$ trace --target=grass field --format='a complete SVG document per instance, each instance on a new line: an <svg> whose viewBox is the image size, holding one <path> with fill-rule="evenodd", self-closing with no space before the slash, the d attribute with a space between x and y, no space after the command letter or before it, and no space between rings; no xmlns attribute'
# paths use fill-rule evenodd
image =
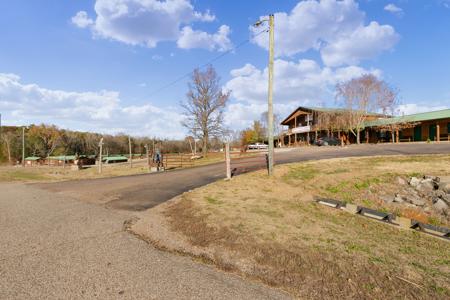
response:
<svg viewBox="0 0 450 300"><path fill-rule="evenodd" d="M297 297L311 299L334 299L338 298L369 299L450 299L450 243L445 241L410 230L402 230L382 223L316 204L312 196L326 196L379 209L394 210L399 214L429 218L437 218L419 211L402 210L387 206L377 199L377 193L394 190L396 177L424 174L435 175L450 175L450 155L437 155L432 156L385 157L337 159L277 166L274 177L269 179L264 171L239 176L229 181L220 181L184 194L176 201L158 208L170 231L187 242L183 249L172 249L159 240L157 244L163 248L190 253L225 270L233 271L283 289Z"/></svg>

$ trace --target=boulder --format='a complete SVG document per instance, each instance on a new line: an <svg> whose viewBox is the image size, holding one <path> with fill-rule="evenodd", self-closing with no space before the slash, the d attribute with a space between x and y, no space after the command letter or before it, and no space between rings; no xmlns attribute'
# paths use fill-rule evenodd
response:
<svg viewBox="0 0 450 300"><path fill-rule="evenodd" d="M440 179L440 178L436 176L426 175L422 178L427 179L429 179L435 182L439 183Z"/></svg>
<svg viewBox="0 0 450 300"><path fill-rule="evenodd" d="M423 206L427 203L422 198L412 195L408 195L406 198L406 202L408 202L414 205L419 206Z"/></svg>
<svg viewBox="0 0 450 300"><path fill-rule="evenodd" d="M393 200L393 202L399 203L403 203L404 201L404 199L405 197L399 194L396 194Z"/></svg>
<svg viewBox="0 0 450 300"><path fill-rule="evenodd" d="M446 194L440 197L443 201L445 201L449 206L450 204L450 194Z"/></svg>
<svg viewBox="0 0 450 300"><path fill-rule="evenodd" d="M433 209L440 213L442 213L446 211L449 207L447 203L441 199L438 199L433 205Z"/></svg>
<svg viewBox="0 0 450 300"><path fill-rule="evenodd" d="M416 177L412 177L409 182L410 185L414 187L415 187L422 181Z"/></svg>
<svg viewBox="0 0 450 300"><path fill-rule="evenodd" d="M439 185L439 189L443 191L445 193L450 194L450 182L441 182Z"/></svg>
<svg viewBox="0 0 450 300"><path fill-rule="evenodd" d="M423 194L427 194L430 193L435 190L435 182L434 182L430 179L424 179L416 186L416 190L417 190Z"/></svg>

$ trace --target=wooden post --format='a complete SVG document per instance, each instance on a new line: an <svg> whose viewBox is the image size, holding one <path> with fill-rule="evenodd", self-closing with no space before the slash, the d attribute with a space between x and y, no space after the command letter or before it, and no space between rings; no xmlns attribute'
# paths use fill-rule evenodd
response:
<svg viewBox="0 0 450 300"><path fill-rule="evenodd" d="M396 143L399 143L399 131L400 130L396 129Z"/></svg>
<svg viewBox="0 0 450 300"><path fill-rule="evenodd" d="M440 127L437 123L436 128L436 134L437 142L440 142Z"/></svg>
<svg viewBox="0 0 450 300"><path fill-rule="evenodd" d="M343 136L340 137L341 143L341 147L344 147L344 140Z"/></svg>
<svg viewBox="0 0 450 300"><path fill-rule="evenodd" d="M132 155L131 141L131 137L129 135L128 139L129 143L129 153L130 157L129 158L130 162L129 160L130 164L130 168L132 168L132 158L133 160Z"/></svg>
<svg viewBox="0 0 450 300"><path fill-rule="evenodd" d="M148 172L151 172L150 162L149 153L148 144L147 144L143 147L145 147L146 151L147 164Z"/></svg>
<svg viewBox="0 0 450 300"><path fill-rule="evenodd" d="M230 151L230 147L229 143L226 143L225 147L226 165L226 177L228 180L231 179L231 164Z"/></svg>
<svg viewBox="0 0 450 300"><path fill-rule="evenodd" d="M180 153L180 166L182 169L183 165L183 155L184 154Z"/></svg>
<svg viewBox="0 0 450 300"><path fill-rule="evenodd" d="M25 127L22 127L22 167L25 167Z"/></svg>
<svg viewBox="0 0 450 300"><path fill-rule="evenodd" d="M100 150L99 151L99 172L101 175L102 171L102 159L103 143L103 139L102 137L99 143Z"/></svg>

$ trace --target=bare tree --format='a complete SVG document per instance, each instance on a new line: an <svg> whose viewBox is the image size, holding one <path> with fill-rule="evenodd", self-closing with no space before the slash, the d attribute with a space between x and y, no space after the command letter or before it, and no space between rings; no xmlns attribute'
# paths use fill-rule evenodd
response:
<svg viewBox="0 0 450 300"><path fill-rule="evenodd" d="M220 136L223 130L223 110L229 97L229 92L225 93L221 91L220 80L213 67L210 66L203 72L197 69L193 73L189 85L189 90L187 94L187 101L181 104L184 110L185 119L181 124L188 129L193 136L202 140L203 146L202 145L203 156L207 155L209 141L210 137L215 137Z"/></svg>
<svg viewBox="0 0 450 300"><path fill-rule="evenodd" d="M7 151L9 165L10 164L12 163L12 153L13 149L12 149L14 141L17 137L15 133L11 131L9 131L2 134L1 139L5 142L5 146Z"/></svg>
<svg viewBox="0 0 450 300"><path fill-rule="evenodd" d="M350 131L356 136L358 145L360 142L360 132L363 128L363 124L371 112L375 112L383 109L383 107L388 107L385 103L392 100L392 91L385 81L380 80L370 73L346 82L337 84L336 88L337 92L337 96L343 99L348 112L346 116L348 129Z"/></svg>

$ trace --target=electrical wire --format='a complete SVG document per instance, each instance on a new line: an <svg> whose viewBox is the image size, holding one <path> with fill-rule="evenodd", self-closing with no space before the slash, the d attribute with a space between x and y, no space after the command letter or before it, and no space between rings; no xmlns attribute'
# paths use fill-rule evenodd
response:
<svg viewBox="0 0 450 300"><path fill-rule="evenodd" d="M196 67L195 69L203 69L203 68L208 66L222 58L227 55L231 53L245 45L251 41L251 37L241 42L232 48L226 51L215 57L203 64ZM147 95L147 97L151 97L179 82L185 78L190 76L193 72L194 71L191 71L187 73L166 84ZM264 29L253 36L252 38L255 38L263 33L268 32L268 29Z"/></svg>

